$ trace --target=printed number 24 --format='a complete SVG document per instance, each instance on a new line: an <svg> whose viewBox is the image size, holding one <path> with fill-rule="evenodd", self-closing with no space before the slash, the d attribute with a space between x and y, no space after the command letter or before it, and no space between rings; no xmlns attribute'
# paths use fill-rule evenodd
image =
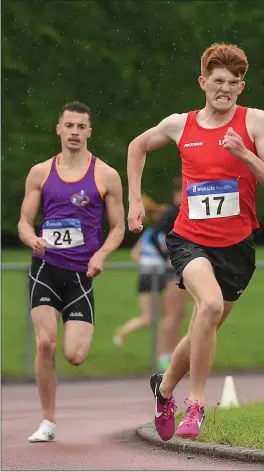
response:
<svg viewBox="0 0 264 472"><path fill-rule="evenodd" d="M72 237L71 239L69 230L66 230L62 238L62 233L59 231L54 231L52 235L56 237L54 244L55 246L62 245L64 241L65 242L66 242L70 245L72 241Z"/></svg>
<svg viewBox="0 0 264 472"><path fill-rule="evenodd" d="M220 215L221 213L222 206L225 199L224 195L219 197L213 197L213 200L218 201L219 201L219 203L217 209L217 215ZM201 202L204 203L205 203L206 211L206 215L209 216L210 216L210 210L209 197L207 197Z"/></svg>

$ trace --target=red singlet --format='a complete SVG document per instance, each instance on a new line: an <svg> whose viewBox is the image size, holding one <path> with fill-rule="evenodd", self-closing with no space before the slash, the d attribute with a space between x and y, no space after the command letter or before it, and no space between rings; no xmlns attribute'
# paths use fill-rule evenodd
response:
<svg viewBox="0 0 264 472"><path fill-rule="evenodd" d="M250 235L254 229L259 227L255 209L257 180L246 164L234 156L222 146L222 141L229 127L231 127L241 136L246 147L256 155L256 148L248 134L245 120L247 111L246 107L238 106L231 121L225 125L217 128L211 129L202 128L196 121L197 110L189 112L182 136L178 145L182 161L182 185L183 199L179 214L174 224L174 231L183 237L191 241L205 246L222 247L233 245L241 241Z"/></svg>

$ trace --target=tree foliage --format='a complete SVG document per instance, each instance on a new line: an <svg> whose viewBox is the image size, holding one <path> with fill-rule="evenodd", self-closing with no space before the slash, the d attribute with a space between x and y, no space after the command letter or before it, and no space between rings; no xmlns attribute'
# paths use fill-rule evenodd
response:
<svg viewBox="0 0 264 472"><path fill-rule="evenodd" d="M137 134L154 125L166 116L174 112L183 112L203 106L204 97L197 84L201 53L212 41L236 43L243 47L248 55L250 66L247 78L247 85L241 103L264 109L264 55L262 46L264 35L264 11L262 2L172 1L119 1L29 1L25 2L5 0L2 6L2 95L3 99L2 118L2 199L3 229L15 232L22 198L25 178L31 166L54 155L59 150L59 143L55 133L58 111L66 101L79 100L88 104L92 110L93 135L89 144L92 151L119 171L124 184L125 204L127 194L126 171L126 156L128 143ZM149 155L143 178L143 189L159 201L169 201L171 194L170 184L173 176L178 173L180 164L176 147L170 145ZM263 191L259 203L260 216L264 215Z"/></svg>

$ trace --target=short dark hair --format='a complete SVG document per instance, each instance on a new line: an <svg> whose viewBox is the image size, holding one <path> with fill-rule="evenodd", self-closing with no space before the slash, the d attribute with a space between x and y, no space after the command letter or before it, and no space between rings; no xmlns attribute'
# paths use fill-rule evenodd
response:
<svg viewBox="0 0 264 472"><path fill-rule="evenodd" d="M183 190L182 189L182 181L180 177L175 177L173 181L172 187L173 191L174 192Z"/></svg>
<svg viewBox="0 0 264 472"><path fill-rule="evenodd" d="M59 119L62 117L65 111L70 111L84 114L88 114L90 121L91 119L91 111L89 107L86 104L76 101L72 102L70 102L65 104L62 108L59 114Z"/></svg>

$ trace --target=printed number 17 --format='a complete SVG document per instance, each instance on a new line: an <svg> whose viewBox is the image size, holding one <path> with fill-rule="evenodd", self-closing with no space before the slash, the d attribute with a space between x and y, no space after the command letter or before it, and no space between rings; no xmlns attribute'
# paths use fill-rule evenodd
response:
<svg viewBox="0 0 264 472"><path fill-rule="evenodd" d="M218 201L219 201L219 203L217 209L217 215L220 215L221 213L222 206L225 199L225 197L224 196L221 196L217 197L213 197L213 200ZM210 210L209 197L207 197L201 202L204 203L205 203L206 211L206 215L209 216L211 215Z"/></svg>

